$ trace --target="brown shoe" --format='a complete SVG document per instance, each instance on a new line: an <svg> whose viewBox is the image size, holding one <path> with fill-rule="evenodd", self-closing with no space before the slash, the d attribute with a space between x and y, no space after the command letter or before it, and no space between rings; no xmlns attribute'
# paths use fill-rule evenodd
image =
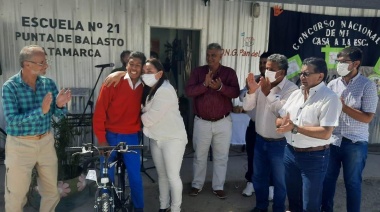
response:
<svg viewBox="0 0 380 212"><path fill-rule="evenodd" d="M196 196L200 193L202 189L197 189L199 188L192 187L190 192L189 193L190 196Z"/></svg>
<svg viewBox="0 0 380 212"><path fill-rule="evenodd" d="M221 199L225 199L227 196L223 190L213 190L213 192L217 197Z"/></svg>

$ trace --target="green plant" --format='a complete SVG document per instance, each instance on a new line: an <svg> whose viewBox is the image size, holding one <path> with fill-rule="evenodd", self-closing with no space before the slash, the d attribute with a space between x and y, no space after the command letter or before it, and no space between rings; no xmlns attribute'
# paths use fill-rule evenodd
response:
<svg viewBox="0 0 380 212"><path fill-rule="evenodd" d="M81 136L82 132L82 129L74 126L68 118L62 118L57 121L52 118L52 126L54 133L55 143L55 147L57 155L58 161L58 180L65 180L79 175L81 170L78 170L79 164L80 162L79 157L75 156L76 157L70 157L69 153L66 152L66 148L74 145L74 141L76 137Z"/></svg>

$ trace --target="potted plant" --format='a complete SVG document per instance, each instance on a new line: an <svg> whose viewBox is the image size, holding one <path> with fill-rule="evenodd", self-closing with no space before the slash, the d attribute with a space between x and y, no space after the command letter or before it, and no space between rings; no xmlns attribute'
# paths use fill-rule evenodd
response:
<svg viewBox="0 0 380 212"><path fill-rule="evenodd" d="M58 211L70 210L83 203L88 196L88 192L82 192L84 191L88 191L88 187L86 181L85 176L82 172L81 162L81 158L77 156L71 156L70 153L66 152L66 147L76 146L75 141L78 140L84 141L84 138L91 132L83 127L77 127L75 120L73 124L72 119L66 117L58 120L52 118L52 128L54 133L55 145L58 161L58 182L57 186L60 194L61 199L56 209ZM37 171L34 169L32 173L32 180L28 195L28 201L31 206L37 209L39 208L40 201L40 197L38 190L37 180L38 176ZM85 121L91 121L90 119Z"/></svg>

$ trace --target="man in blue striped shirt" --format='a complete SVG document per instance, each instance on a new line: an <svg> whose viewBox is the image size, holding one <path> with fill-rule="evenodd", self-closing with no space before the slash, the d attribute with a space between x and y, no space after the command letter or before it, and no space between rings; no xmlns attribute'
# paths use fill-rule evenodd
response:
<svg viewBox="0 0 380 212"><path fill-rule="evenodd" d="M71 91L63 89L58 93L56 85L54 81L43 76L46 72L48 66L44 49L35 45L30 45L23 48L20 53L19 58L20 64L22 68L20 72L13 76L5 82L2 88L2 101L5 119L7 124L6 129L8 135L6 141L6 158L5 203L5 210L8 212L21 212L26 202L26 196L31 180L31 174L33 167L36 167L39 177L39 191L42 197L40 207L40 211L54 211L60 199L57 187L57 158L54 146L54 136L50 133L52 116L61 117L66 113L65 105L71 98Z"/></svg>
<svg viewBox="0 0 380 212"><path fill-rule="evenodd" d="M337 54L337 72L341 77L331 81L327 86L331 89L341 98L342 106L342 111L339 118L339 126L334 129L332 137L334 141L331 145L330 152L330 159L324 183L322 205L322 211L333 212L333 200L335 192L336 182L342 165L343 169L343 175L347 194L346 199L347 212L360 212L362 172L365 166L367 156L369 132L369 125L375 114L378 101L377 90L375 83L363 76L358 72L362 59L362 51L356 47L347 47Z"/></svg>

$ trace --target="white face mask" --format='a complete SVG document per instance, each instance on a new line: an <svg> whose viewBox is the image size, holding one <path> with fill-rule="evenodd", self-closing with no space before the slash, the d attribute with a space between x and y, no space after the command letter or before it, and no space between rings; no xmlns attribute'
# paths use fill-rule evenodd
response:
<svg viewBox="0 0 380 212"><path fill-rule="evenodd" d="M142 79L147 86L152 87L158 82L158 81L155 76L155 74L143 74L142 77Z"/></svg>
<svg viewBox="0 0 380 212"><path fill-rule="evenodd" d="M348 70L349 64L347 63L338 63L337 66L337 72L339 75L344 77L345 76L349 74L350 72L350 70Z"/></svg>
<svg viewBox="0 0 380 212"><path fill-rule="evenodd" d="M275 81L276 79L276 73L278 72L274 72L272 71L266 70L265 73L265 77L268 78L271 83Z"/></svg>

